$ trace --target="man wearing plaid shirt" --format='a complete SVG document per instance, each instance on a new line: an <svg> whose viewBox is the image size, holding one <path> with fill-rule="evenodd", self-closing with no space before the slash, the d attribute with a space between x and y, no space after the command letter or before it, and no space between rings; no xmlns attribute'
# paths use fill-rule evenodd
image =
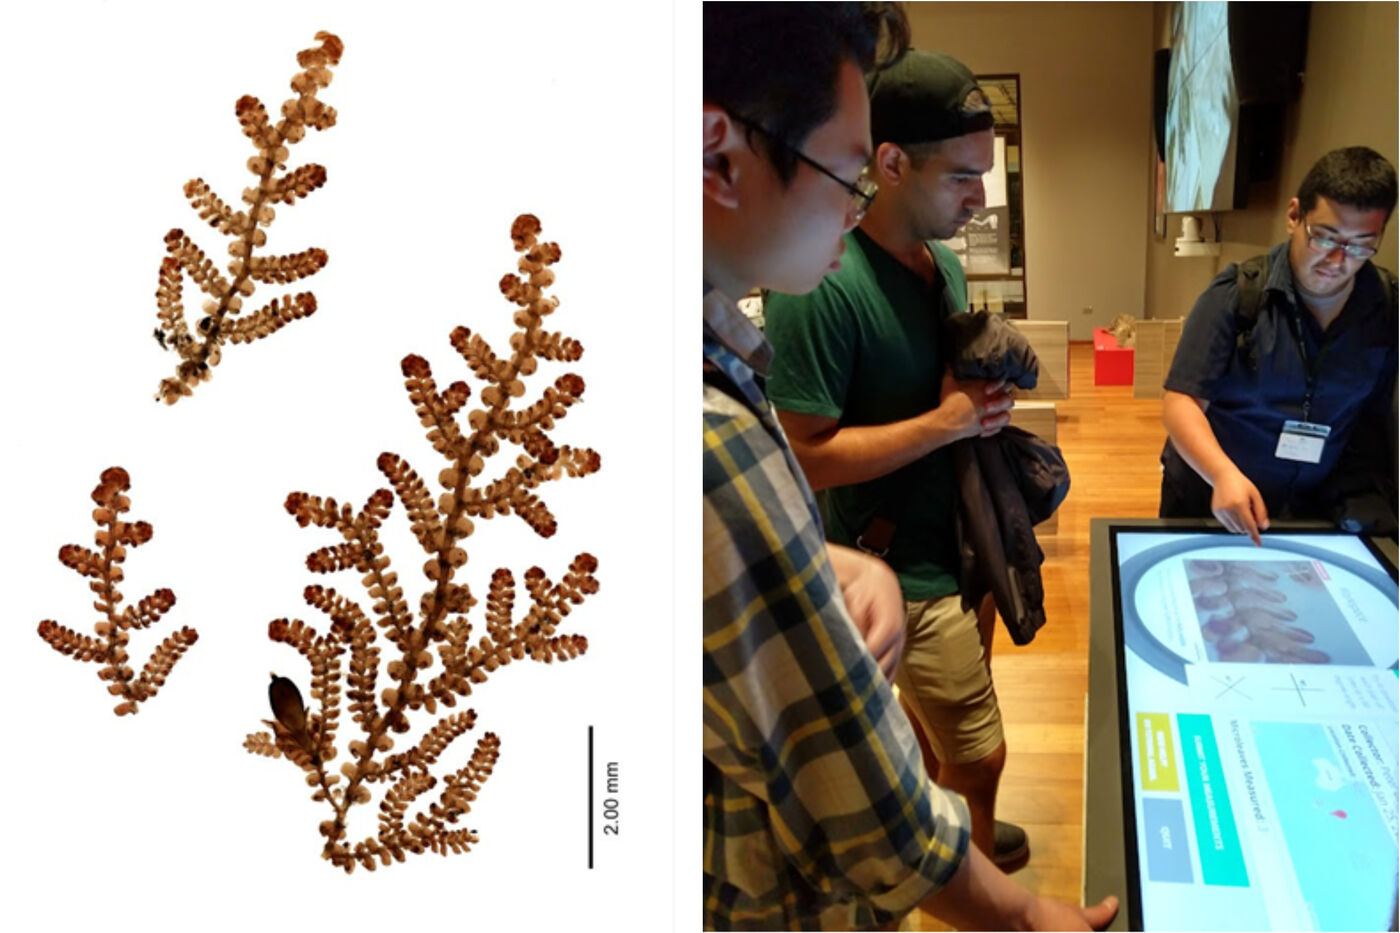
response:
<svg viewBox="0 0 1400 933"><path fill-rule="evenodd" d="M908 44L903 13L887 4L708 4L704 8L704 821L704 924L711 929L872 928L889 925L920 904L959 927L1081 930L1106 924L1116 911L1116 898L1086 910L1032 896L969 844L967 806L928 780L912 730L887 681L897 661L905 622L898 582L883 563L859 552L825 544L815 501L761 391L770 348L732 300L759 285L796 293L811 289L840 261L841 235L856 224L875 193L862 171L871 154L863 67L872 66L881 34L897 54Z"/></svg>

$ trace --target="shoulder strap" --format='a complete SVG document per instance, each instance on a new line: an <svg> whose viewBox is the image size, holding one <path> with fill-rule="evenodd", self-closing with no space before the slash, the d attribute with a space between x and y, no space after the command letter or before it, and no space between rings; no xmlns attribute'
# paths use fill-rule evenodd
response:
<svg viewBox="0 0 1400 933"><path fill-rule="evenodd" d="M1394 310L1397 306L1397 285L1396 276L1389 270L1383 267L1375 266L1381 287L1382 293L1387 302Z"/></svg>
<svg viewBox="0 0 1400 933"><path fill-rule="evenodd" d="M1236 347L1247 367L1252 370L1257 368L1251 341L1251 336L1262 306L1264 287L1268 270L1268 255L1260 255L1238 264L1236 279L1238 298L1235 314Z"/></svg>

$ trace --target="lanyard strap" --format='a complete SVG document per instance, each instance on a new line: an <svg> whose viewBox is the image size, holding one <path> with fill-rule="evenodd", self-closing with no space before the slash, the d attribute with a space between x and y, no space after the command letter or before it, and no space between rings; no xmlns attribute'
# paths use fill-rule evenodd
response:
<svg viewBox="0 0 1400 933"><path fill-rule="evenodd" d="M1323 355L1325 351L1325 345L1316 359L1312 358L1308 350L1300 311L1295 303L1291 308L1290 320L1305 373L1305 392L1302 409L1302 421L1308 422L1311 403L1317 383Z"/></svg>

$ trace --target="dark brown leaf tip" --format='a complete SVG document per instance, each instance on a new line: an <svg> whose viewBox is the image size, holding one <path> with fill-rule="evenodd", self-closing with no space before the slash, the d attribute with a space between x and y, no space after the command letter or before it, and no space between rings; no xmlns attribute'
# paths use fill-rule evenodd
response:
<svg viewBox="0 0 1400 933"><path fill-rule="evenodd" d="M517 251L523 251L529 247L529 242L541 232L542 227L538 218L531 214L521 214L515 220L511 229L511 237Z"/></svg>
<svg viewBox="0 0 1400 933"><path fill-rule="evenodd" d="M401 360L401 370L403 375L408 378L424 378L431 375L431 368L426 359L415 354L410 354Z"/></svg>
<svg viewBox="0 0 1400 933"><path fill-rule="evenodd" d="M108 486L118 487L119 491L127 491L130 487L130 477L126 470L120 467L110 467L102 473L100 478L103 485Z"/></svg>
<svg viewBox="0 0 1400 933"><path fill-rule="evenodd" d="M285 510L290 514L297 517L299 523L304 527L309 523L310 519L304 508L309 497L306 492L292 492L287 497L284 503Z"/></svg>
<svg viewBox="0 0 1400 933"><path fill-rule="evenodd" d="M138 546L149 542L153 536L153 526L149 523L145 521L138 521L127 526L127 533L133 546ZM169 592L168 589L160 592Z"/></svg>

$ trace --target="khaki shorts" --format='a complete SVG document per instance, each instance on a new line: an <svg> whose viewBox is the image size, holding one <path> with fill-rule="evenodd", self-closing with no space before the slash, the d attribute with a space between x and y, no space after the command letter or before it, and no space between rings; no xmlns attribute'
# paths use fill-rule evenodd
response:
<svg viewBox="0 0 1400 933"><path fill-rule="evenodd" d="M930 600L906 602L906 641L896 679L899 691L917 717L940 763L964 764L979 761L994 752L1004 741L999 705L984 657L976 610L962 611L960 594Z"/></svg>

